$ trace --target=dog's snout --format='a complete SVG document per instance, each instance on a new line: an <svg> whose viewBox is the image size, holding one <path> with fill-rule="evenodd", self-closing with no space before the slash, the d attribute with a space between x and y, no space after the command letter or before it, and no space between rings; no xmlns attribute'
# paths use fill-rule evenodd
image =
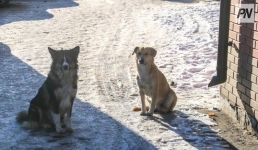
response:
<svg viewBox="0 0 258 150"><path fill-rule="evenodd" d="M142 57L140 60L139 58L139 63L142 64L144 64L144 59Z"/></svg>
<svg viewBox="0 0 258 150"><path fill-rule="evenodd" d="M69 65L66 63L64 64L63 64L62 68L63 66L63 70L68 70L69 69Z"/></svg>

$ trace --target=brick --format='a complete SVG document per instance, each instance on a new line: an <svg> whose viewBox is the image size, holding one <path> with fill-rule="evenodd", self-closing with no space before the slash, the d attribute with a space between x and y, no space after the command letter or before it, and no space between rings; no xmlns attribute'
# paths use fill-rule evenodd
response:
<svg viewBox="0 0 258 150"><path fill-rule="evenodd" d="M255 100L251 99L250 101L250 105L253 109L258 110L258 104Z"/></svg>
<svg viewBox="0 0 258 150"><path fill-rule="evenodd" d="M258 76L258 68L253 66L252 69L252 74L255 74L253 75Z"/></svg>
<svg viewBox="0 0 258 150"><path fill-rule="evenodd" d="M255 21L254 24L254 30L257 31L258 27L257 29L258 26L256 25L258 25Z"/></svg>
<svg viewBox="0 0 258 150"><path fill-rule="evenodd" d="M257 41L258 37L258 31L253 31L253 39L256 39ZM257 16L258 16L258 15L257 14Z"/></svg>
<svg viewBox="0 0 258 150"><path fill-rule="evenodd" d="M254 19L257 23L258 19L258 16L256 12L255 14L255 18Z"/></svg>
<svg viewBox="0 0 258 150"><path fill-rule="evenodd" d="M254 116L254 111L249 105L245 104L245 108L246 112L252 116Z"/></svg>
<svg viewBox="0 0 258 150"><path fill-rule="evenodd" d="M254 91L250 91L250 98L256 100L256 93Z"/></svg>
<svg viewBox="0 0 258 150"><path fill-rule="evenodd" d="M254 111L255 117L255 119L258 120L258 111L256 110Z"/></svg>
<svg viewBox="0 0 258 150"><path fill-rule="evenodd" d="M233 71L232 70L228 68L227 71L227 75L233 78Z"/></svg>
<svg viewBox="0 0 258 150"><path fill-rule="evenodd" d="M228 84L230 83L225 83L225 86L224 86L228 91L232 93L233 92L233 88L232 85Z"/></svg>
<svg viewBox="0 0 258 150"><path fill-rule="evenodd" d="M233 48L232 47L230 53L236 57L240 56L239 55L239 51L237 49Z"/></svg>
<svg viewBox="0 0 258 150"><path fill-rule="evenodd" d="M233 77L234 75L233 79L234 79L239 83L241 83L243 76L242 76L236 72L233 72Z"/></svg>
<svg viewBox="0 0 258 150"><path fill-rule="evenodd" d="M233 43L233 48L237 49L238 51L240 47L240 43L239 42L234 40Z"/></svg>
<svg viewBox="0 0 258 150"><path fill-rule="evenodd" d="M247 28L243 27L241 27L240 31L241 35L249 36L247 37L253 36L252 31L253 33L253 31Z"/></svg>
<svg viewBox="0 0 258 150"><path fill-rule="evenodd" d="M251 90L246 88L246 93L245 94L250 98L255 100L256 98L256 93L255 92Z"/></svg>
<svg viewBox="0 0 258 150"><path fill-rule="evenodd" d="M256 58L258 58L258 50L257 49L253 49L252 52L252 54L251 55ZM256 65L257 67L257 64Z"/></svg>
<svg viewBox="0 0 258 150"><path fill-rule="evenodd" d="M230 13L233 14L235 13L235 7L234 6L230 6Z"/></svg>
<svg viewBox="0 0 258 150"><path fill-rule="evenodd" d="M237 85L237 89L243 93L245 93L245 88L246 90L245 86L241 85L243 84L238 83Z"/></svg>
<svg viewBox="0 0 258 150"><path fill-rule="evenodd" d="M247 45L243 43L240 43L240 50L245 53L248 54L250 54L250 50L251 48Z"/></svg>
<svg viewBox="0 0 258 150"><path fill-rule="evenodd" d="M228 54L228 60L234 63L235 59L235 58L232 54Z"/></svg>
<svg viewBox="0 0 258 150"><path fill-rule="evenodd" d="M240 98L241 96L241 92L239 90L238 91L236 87L233 87L233 93L236 97Z"/></svg>
<svg viewBox="0 0 258 150"><path fill-rule="evenodd" d="M229 22L229 29L232 30L233 30L234 26L235 25L231 22Z"/></svg>
<svg viewBox="0 0 258 150"><path fill-rule="evenodd" d="M254 40L250 38L246 37L245 41L246 39L245 43L246 41L247 46L251 47L255 47L255 45L256 45Z"/></svg>
<svg viewBox="0 0 258 150"><path fill-rule="evenodd" d="M242 68L243 67L238 67L238 71L237 72L239 73L236 73L236 77L234 74L234 79L237 79L238 81L242 80L239 78L239 74L240 75L245 78L246 78L247 72L248 71Z"/></svg>
<svg viewBox="0 0 258 150"><path fill-rule="evenodd" d="M237 39L237 33L230 30L229 33L229 37L235 40Z"/></svg>
<svg viewBox="0 0 258 150"><path fill-rule="evenodd" d="M250 98L244 94L241 94L241 100L247 104L251 105L250 104Z"/></svg>
<svg viewBox="0 0 258 150"><path fill-rule="evenodd" d="M220 92L223 96L228 97L228 93L229 93L225 88L221 86L220 91Z"/></svg>
<svg viewBox="0 0 258 150"><path fill-rule="evenodd" d="M238 21L236 18L237 16L233 14L230 14L230 22L237 24L237 20ZM235 11L236 11L236 10L235 9Z"/></svg>
<svg viewBox="0 0 258 150"><path fill-rule="evenodd" d="M245 103L239 98L237 98L237 105L242 108L245 108Z"/></svg>
<svg viewBox="0 0 258 150"><path fill-rule="evenodd" d="M232 63L230 63L230 69L234 71L235 72L239 71L238 70L238 66L236 64Z"/></svg>
<svg viewBox="0 0 258 150"><path fill-rule="evenodd" d="M248 72L252 72L252 70L253 66L250 64L246 62L243 62L243 66L244 70L247 70Z"/></svg>
<svg viewBox="0 0 258 150"><path fill-rule="evenodd" d="M249 72L247 72L247 79L251 81L252 82L256 83L257 81L257 77L251 73Z"/></svg>
<svg viewBox="0 0 258 150"><path fill-rule="evenodd" d="M239 67L242 67L243 65L243 63L244 61L237 57L235 57L234 64L235 64Z"/></svg>
<svg viewBox="0 0 258 150"><path fill-rule="evenodd" d="M247 88L246 87L245 95L249 97L250 99L251 97L251 90Z"/></svg>
<svg viewBox="0 0 258 150"><path fill-rule="evenodd" d="M229 93L228 99L235 104L236 102L237 97L233 94L230 92Z"/></svg>
<svg viewBox="0 0 258 150"><path fill-rule="evenodd" d="M241 81L242 85L244 85L246 88L251 89L251 81L247 80L246 78L242 78L242 83Z"/></svg>
<svg viewBox="0 0 258 150"><path fill-rule="evenodd" d="M234 5L239 4L239 0L231 0L231 5Z"/></svg>
<svg viewBox="0 0 258 150"><path fill-rule="evenodd" d="M256 30L256 23L247 23L247 28L251 29L252 30Z"/></svg>
<svg viewBox="0 0 258 150"><path fill-rule="evenodd" d="M250 56L245 53L240 51L239 54L239 58L247 62L248 62L248 56Z"/></svg>
<svg viewBox="0 0 258 150"><path fill-rule="evenodd" d="M257 93L258 93L258 85L253 83L251 85L251 90L252 90Z"/></svg>
<svg viewBox="0 0 258 150"><path fill-rule="evenodd" d="M258 59L251 56L248 56L248 63L256 67L257 67L257 65ZM258 52L258 51L257 50L257 52Z"/></svg>
<svg viewBox="0 0 258 150"><path fill-rule="evenodd" d="M258 94L255 93L255 100L258 101Z"/></svg>
<svg viewBox="0 0 258 150"><path fill-rule="evenodd" d="M238 32L240 32L241 25L235 24L234 23L233 30L233 31Z"/></svg>
<svg viewBox="0 0 258 150"><path fill-rule="evenodd" d="M241 44L246 43L246 36L240 35L237 37L237 39Z"/></svg>
<svg viewBox="0 0 258 150"><path fill-rule="evenodd" d="M254 48L258 49L258 41L254 41L256 42L256 47Z"/></svg>
<svg viewBox="0 0 258 150"><path fill-rule="evenodd" d="M238 84L237 80L234 79L230 77L229 80L230 85L234 86L232 87L237 87L237 82Z"/></svg>

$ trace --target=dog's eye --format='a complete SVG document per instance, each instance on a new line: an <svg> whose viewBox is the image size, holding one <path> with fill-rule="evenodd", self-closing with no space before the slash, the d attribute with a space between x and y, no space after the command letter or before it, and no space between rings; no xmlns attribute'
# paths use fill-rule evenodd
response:
<svg viewBox="0 0 258 150"><path fill-rule="evenodd" d="M149 53L144 54L147 56L148 54Z"/></svg>

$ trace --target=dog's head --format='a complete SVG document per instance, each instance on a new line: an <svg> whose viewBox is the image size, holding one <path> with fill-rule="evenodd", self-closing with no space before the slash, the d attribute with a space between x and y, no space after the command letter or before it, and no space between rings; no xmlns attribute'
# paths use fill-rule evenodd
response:
<svg viewBox="0 0 258 150"><path fill-rule="evenodd" d="M148 47L135 47L134 51L133 51L132 55L135 54L136 54L136 57L135 57L138 65L139 64L145 65L151 63L155 62L154 61L154 57L155 57L157 52L154 48Z"/></svg>
<svg viewBox="0 0 258 150"><path fill-rule="evenodd" d="M48 49L53 61L51 67L52 70L60 71L58 70L64 71L68 71L74 69L78 69L78 62L79 46L76 47L70 50L55 50L49 47Z"/></svg>

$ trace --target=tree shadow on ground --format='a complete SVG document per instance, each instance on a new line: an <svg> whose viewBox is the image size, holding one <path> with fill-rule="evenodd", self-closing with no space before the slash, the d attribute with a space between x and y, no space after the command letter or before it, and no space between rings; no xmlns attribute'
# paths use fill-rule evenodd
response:
<svg viewBox="0 0 258 150"><path fill-rule="evenodd" d="M8 24L8 23L20 21L37 20L41 20L48 19L53 17L53 15L48 12L47 13L47 9L61 8L78 6L78 3L76 3L72 0L23 0L14 0L10 1L10 4L3 8L0 8L1 11L0 16L0 25ZM33 5L30 4L33 3Z"/></svg>
<svg viewBox="0 0 258 150"><path fill-rule="evenodd" d="M22 129L20 125L15 120L16 115L19 111L28 109L30 100L35 96L39 88L43 83L46 77L11 53L11 49L6 45L0 42L0 62L1 66L0 79L0 98L1 102L0 109L0 145L1 149L91 149L113 149L111 150L120 149L145 149L156 150L156 147L133 131L111 117L101 111L90 104L77 99L75 100L73 108L73 114L72 118L74 133L68 134L58 134L52 129L45 129L34 131ZM48 61L49 65L52 61Z"/></svg>
<svg viewBox="0 0 258 150"><path fill-rule="evenodd" d="M52 129L44 129L36 131L24 130L15 120L16 115L19 111L28 109L30 100L35 96L39 88L46 78L36 70L11 53L11 49L6 45L0 42L0 62L1 66L0 81L0 98L1 102L0 109L0 145L1 149L109 149L116 150L129 149L140 150L147 149L154 150L158 149L157 147L121 123L92 105L79 99L75 100L73 108L73 116L72 118L74 133L68 134L58 134ZM174 132L181 138L192 146L199 149L219 149L234 149L236 148L223 139L206 124L199 120L194 119L182 111L176 110L175 112L166 114L160 114L160 118L155 115L152 119L165 128Z"/></svg>
<svg viewBox="0 0 258 150"><path fill-rule="evenodd" d="M175 110L175 111L165 114L159 113L161 117L153 117L152 119L163 126L164 127L174 132L179 135L192 146L197 148L198 149L229 149L233 150L237 148L223 138L207 124L203 122L200 120L195 119L189 115L179 110Z"/></svg>

